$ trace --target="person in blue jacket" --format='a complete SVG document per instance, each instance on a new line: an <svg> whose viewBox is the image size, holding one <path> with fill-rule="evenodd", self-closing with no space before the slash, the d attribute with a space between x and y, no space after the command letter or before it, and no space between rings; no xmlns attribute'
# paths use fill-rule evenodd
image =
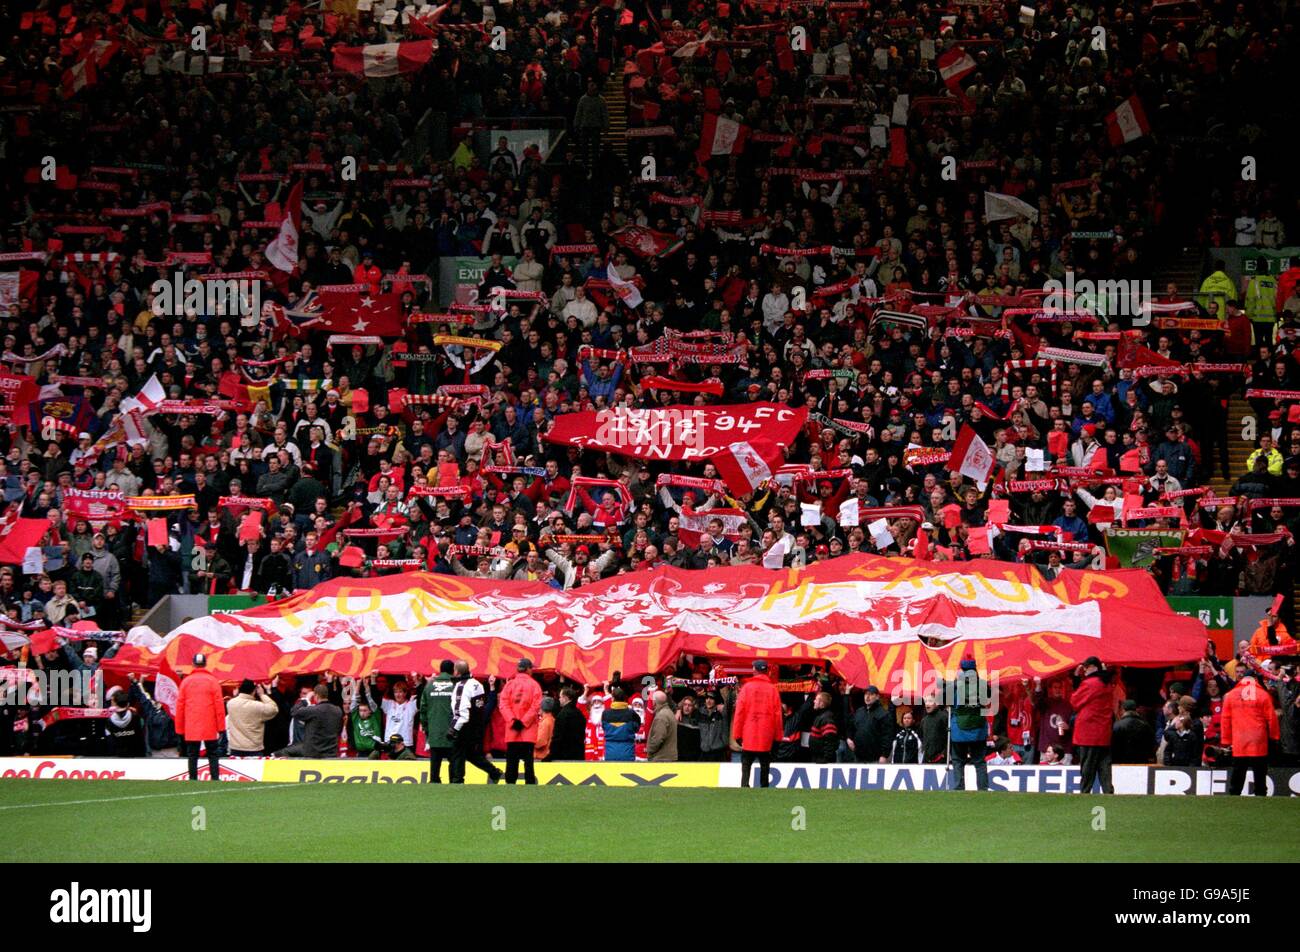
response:
<svg viewBox="0 0 1300 952"><path fill-rule="evenodd" d="M964 768L969 763L973 763L976 770L977 790L988 791L987 765L985 759L988 734L988 727L981 701L985 693L977 672L976 662L970 658L962 660L960 666L961 672L957 680L946 685L946 698L953 703L950 711L951 771L950 789L964 790Z"/></svg>
<svg viewBox="0 0 1300 952"><path fill-rule="evenodd" d="M616 688L611 692L612 702L602 713L602 722L605 744L605 762L631 762L635 760L635 738L640 726L640 718L627 702L626 693L622 688Z"/></svg>

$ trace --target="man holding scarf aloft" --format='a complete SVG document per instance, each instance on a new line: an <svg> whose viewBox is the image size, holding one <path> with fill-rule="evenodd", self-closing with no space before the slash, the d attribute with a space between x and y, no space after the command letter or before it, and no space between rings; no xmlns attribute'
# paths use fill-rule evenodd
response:
<svg viewBox="0 0 1300 952"><path fill-rule="evenodd" d="M505 784L516 784L521 761L524 767L525 785L537 785L534 767L534 758L542 696L541 688L530 674L534 664L528 658L518 661L517 673L505 686L499 695L498 704L507 727L506 736L507 759L505 773Z"/></svg>

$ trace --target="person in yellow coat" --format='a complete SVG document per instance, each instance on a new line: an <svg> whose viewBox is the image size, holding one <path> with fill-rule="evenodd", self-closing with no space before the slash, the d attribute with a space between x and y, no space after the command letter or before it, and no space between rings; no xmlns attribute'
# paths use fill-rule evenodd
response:
<svg viewBox="0 0 1300 952"><path fill-rule="evenodd" d="M1205 298L1200 302L1201 306L1206 306L1213 295L1222 295L1226 301L1233 302L1237 301L1237 289L1234 281L1226 272L1226 262L1217 258L1214 263L1214 269L1210 275L1205 278L1200 287L1200 292ZM1220 315L1225 310L1221 306Z"/></svg>

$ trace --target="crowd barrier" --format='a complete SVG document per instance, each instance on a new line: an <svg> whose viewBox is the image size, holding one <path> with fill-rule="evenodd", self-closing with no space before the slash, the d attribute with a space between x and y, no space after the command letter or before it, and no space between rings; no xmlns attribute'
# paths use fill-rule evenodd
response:
<svg viewBox="0 0 1300 952"><path fill-rule="evenodd" d="M734 763L603 763L569 762L537 764L536 771L540 785L704 788L737 788L741 782L741 765ZM230 758L220 762L221 781L347 784L428 784L428 761L299 760L260 758ZM809 764L773 764L771 776L772 786L785 789L928 791L948 789L949 768L936 765ZM127 759L10 757L0 759L0 779L19 778L65 780L185 780L189 776L185 761L174 758ZM1228 795L1228 769L1117 765L1112 770L1116 795ZM1078 766L988 766L989 790L1000 792L1079 793L1082 787ZM1300 796L1300 768L1273 768L1268 774L1270 796ZM470 785L486 785L486 775L471 766L466 779ZM975 790L975 768L966 767L965 788ZM207 762L201 764L201 776L207 780Z"/></svg>

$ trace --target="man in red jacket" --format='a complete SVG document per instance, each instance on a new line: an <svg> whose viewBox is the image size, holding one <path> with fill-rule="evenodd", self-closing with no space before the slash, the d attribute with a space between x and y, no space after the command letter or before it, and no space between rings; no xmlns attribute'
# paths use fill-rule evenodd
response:
<svg viewBox="0 0 1300 952"><path fill-rule="evenodd" d="M505 784L514 785L518 779L519 767L522 760L526 785L537 785L534 767L534 759L542 697L541 689L530 673L534 663L527 659L518 661L517 674L503 687L498 699L498 708L506 725L506 755Z"/></svg>
<svg viewBox="0 0 1300 952"><path fill-rule="evenodd" d="M1251 672L1246 672L1224 699L1221 720L1221 743L1232 748L1232 768L1230 778L1230 794L1242 795L1247 771L1252 772L1254 796L1267 796L1267 764L1269 740L1280 740L1280 726L1272 697Z"/></svg>
<svg viewBox="0 0 1300 952"><path fill-rule="evenodd" d="M175 728L177 735L182 739L188 758L189 780L198 780L198 761L201 743L205 746L210 770L210 780L219 781L219 764L218 737L225 728L225 710L220 683L206 668L206 657L201 653L193 657L193 671L181 683L176 707Z"/></svg>
<svg viewBox="0 0 1300 952"><path fill-rule="evenodd" d="M782 737L782 722L780 694L768 674L768 663L761 659L753 662L754 675L740 690L735 708L732 726L732 739L740 743L742 754L742 770L741 787L749 788L752 763L757 757L760 767L760 785L765 788L769 786L773 744Z"/></svg>
<svg viewBox="0 0 1300 952"><path fill-rule="evenodd" d="M1075 676L1081 679L1068 701L1075 712L1073 738L1081 763L1081 793L1091 793L1095 782L1100 774L1102 793L1113 794L1111 775L1111 750L1114 704L1114 691L1109 682L1110 674L1096 656L1087 658L1075 671Z"/></svg>

